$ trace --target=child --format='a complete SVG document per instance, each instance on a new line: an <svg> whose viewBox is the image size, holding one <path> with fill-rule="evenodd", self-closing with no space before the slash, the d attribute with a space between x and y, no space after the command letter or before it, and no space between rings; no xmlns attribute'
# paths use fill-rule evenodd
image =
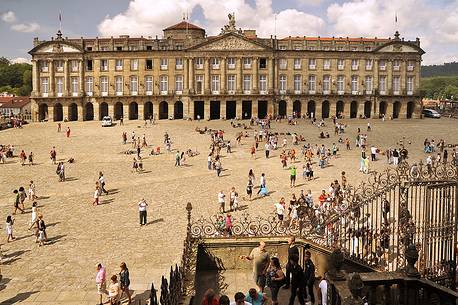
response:
<svg viewBox="0 0 458 305"><path fill-rule="evenodd" d="M29 188L29 200L33 201L38 198L36 196L35 186L33 182L34 181L30 181Z"/></svg>
<svg viewBox="0 0 458 305"><path fill-rule="evenodd" d="M13 235L13 230L14 218L10 215L8 215L6 219L6 225L7 241L9 244L10 240L12 241L16 239Z"/></svg>
<svg viewBox="0 0 458 305"><path fill-rule="evenodd" d="M39 246L43 246L44 245L44 241L47 241L46 227L42 214L38 215L37 228L38 226L38 238Z"/></svg>
<svg viewBox="0 0 458 305"><path fill-rule="evenodd" d="M252 198L253 184L252 179L249 179L247 184L246 191L250 201L252 200Z"/></svg>

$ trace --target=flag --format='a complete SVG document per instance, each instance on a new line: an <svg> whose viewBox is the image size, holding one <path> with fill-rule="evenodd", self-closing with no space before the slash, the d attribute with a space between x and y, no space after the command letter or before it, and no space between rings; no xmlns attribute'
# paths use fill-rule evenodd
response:
<svg viewBox="0 0 458 305"><path fill-rule="evenodd" d="M59 12L59 22L63 21L62 20L61 12Z"/></svg>

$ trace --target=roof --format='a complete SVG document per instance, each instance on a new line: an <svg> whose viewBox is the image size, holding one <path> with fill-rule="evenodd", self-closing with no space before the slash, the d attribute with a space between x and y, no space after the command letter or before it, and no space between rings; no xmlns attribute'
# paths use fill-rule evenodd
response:
<svg viewBox="0 0 458 305"><path fill-rule="evenodd" d="M185 29L192 30L200 30L205 31L204 29L183 20L183 21L179 23L166 28L163 30L187 30Z"/></svg>
<svg viewBox="0 0 458 305"><path fill-rule="evenodd" d="M30 100L28 96L15 96L13 97L0 97L0 108L21 108L30 103Z"/></svg>
<svg viewBox="0 0 458 305"><path fill-rule="evenodd" d="M287 37L279 39L281 40L287 40L304 41L302 40L311 41L342 41L361 42L385 42L390 41L390 39L384 38L367 38L361 37L357 38L341 37L303 37L297 36L295 37Z"/></svg>

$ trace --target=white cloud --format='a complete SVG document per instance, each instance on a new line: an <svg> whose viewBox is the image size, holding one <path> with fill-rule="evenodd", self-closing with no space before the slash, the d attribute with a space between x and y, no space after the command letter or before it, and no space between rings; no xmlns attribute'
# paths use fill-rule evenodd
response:
<svg viewBox="0 0 458 305"><path fill-rule="evenodd" d="M14 58L9 61L14 64L17 63L26 63L30 64L31 62L31 60L27 58L20 57Z"/></svg>
<svg viewBox="0 0 458 305"><path fill-rule="evenodd" d="M39 24L35 23L21 23L19 24L15 24L11 26L11 29L18 32L29 33L34 32L40 29L40 28Z"/></svg>
<svg viewBox="0 0 458 305"><path fill-rule="evenodd" d="M1 13L1 18L4 22L11 23L16 21L16 17L14 12L13 11L9 11L2 14Z"/></svg>

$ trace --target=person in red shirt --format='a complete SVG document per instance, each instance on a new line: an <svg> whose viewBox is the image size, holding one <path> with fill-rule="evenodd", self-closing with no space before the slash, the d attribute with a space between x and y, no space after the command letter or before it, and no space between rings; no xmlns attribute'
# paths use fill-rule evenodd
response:
<svg viewBox="0 0 458 305"><path fill-rule="evenodd" d="M202 301L202 305L218 305L219 303L218 299L213 289L209 288L205 293Z"/></svg>
<svg viewBox="0 0 458 305"><path fill-rule="evenodd" d="M323 205L323 203L327 200L328 196L329 195L327 195L325 190L322 190L322 192L320 196L319 197L320 204Z"/></svg>

